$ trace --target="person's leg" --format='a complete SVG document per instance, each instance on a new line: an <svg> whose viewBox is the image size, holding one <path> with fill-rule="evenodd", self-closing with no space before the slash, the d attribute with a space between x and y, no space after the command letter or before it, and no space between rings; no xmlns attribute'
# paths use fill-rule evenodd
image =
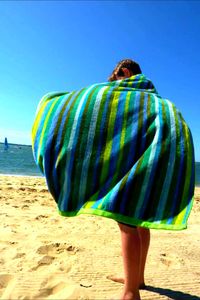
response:
<svg viewBox="0 0 200 300"><path fill-rule="evenodd" d="M144 277L144 273L146 261L147 256L150 242L150 230L146 228L138 227L137 226L137 230L140 238L140 260L139 285L139 289L144 289L145 287ZM123 283L123 285L125 281L123 277L114 275L111 275L107 277L109 279L116 282Z"/></svg>
<svg viewBox="0 0 200 300"><path fill-rule="evenodd" d="M140 265L140 272L139 285L141 289L146 287L145 286L144 273L147 256L150 243L150 230L146 228L139 227L137 228L139 235L141 244L141 248Z"/></svg>
<svg viewBox="0 0 200 300"><path fill-rule="evenodd" d="M121 298L121 300L140 300L139 290L140 264L140 259L141 243L139 233L137 229L138 228L133 228L120 223L118 223L120 229L121 237L122 253L124 269L124 289Z"/></svg>

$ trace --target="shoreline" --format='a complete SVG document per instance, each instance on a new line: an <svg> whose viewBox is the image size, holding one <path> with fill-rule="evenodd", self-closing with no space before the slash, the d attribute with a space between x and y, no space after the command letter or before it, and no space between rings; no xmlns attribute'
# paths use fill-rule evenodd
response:
<svg viewBox="0 0 200 300"><path fill-rule="evenodd" d="M0 176L4 177L2 176L13 177L20 177L18 178L23 177L39 178L44 178L45 180L45 176L43 175L29 175L15 174L6 174L0 173ZM195 188L200 188L200 183L196 184L195 183Z"/></svg>
<svg viewBox="0 0 200 300"><path fill-rule="evenodd" d="M39 178L45 178L45 177L41 175L42 176L36 175L28 175L14 174L6 174L0 173L0 176L4 177L2 176L9 177L24 177Z"/></svg>

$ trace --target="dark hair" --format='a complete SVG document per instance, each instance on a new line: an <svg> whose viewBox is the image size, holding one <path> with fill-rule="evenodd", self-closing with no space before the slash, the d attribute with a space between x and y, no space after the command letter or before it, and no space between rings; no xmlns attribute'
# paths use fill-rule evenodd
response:
<svg viewBox="0 0 200 300"><path fill-rule="evenodd" d="M116 66L112 73L109 77L108 79L109 81L113 81L117 80L116 76L123 76L124 74L122 68L126 68L131 71L133 75L140 74L142 73L141 69L139 65L139 64L134 61L130 59L123 59L125 60L121 60Z"/></svg>

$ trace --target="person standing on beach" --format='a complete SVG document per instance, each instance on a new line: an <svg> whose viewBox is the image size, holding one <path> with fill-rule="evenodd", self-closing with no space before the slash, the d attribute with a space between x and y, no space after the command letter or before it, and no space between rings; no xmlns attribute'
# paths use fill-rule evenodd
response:
<svg viewBox="0 0 200 300"><path fill-rule="evenodd" d="M172 102L161 97L150 80L142 73L139 65L132 60L126 59L119 62L110 76L109 81L92 85L78 91L49 93L43 97L39 104L32 132L33 155L41 171L45 176L49 191L57 203L59 212L63 216L75 216L81 214L91 214L112 219L118 222L121 235L121 242L124 272L124 278L111 278L124 284L124 288L119 300L140 300L140 289L145 288L144 273L145 265L150 242L150 229L182 230L187 228L187 222L192 206L192 201L194 193L194 150L191 132L181 114Z"/></svg>
<svg viewBox="0 0 200 300"><path fill-rule="evenodd" d="M140 300L139 289L145 289L144 271L149 247L150 243L150 231L148 228L132 226L118 222L119 227L121 236L121 244L123 261L124 269L124 278L120 278L113 276L108 276L112 280L120 283L124 283L124 290L122 295L120 299L125 300ZM135 62L129 59L126 59L119 62L113 71L111 75L108 80L111 81L122 80L138 74L142 73L140 66Z"/></svg>
<svg viewBox="0 0 200 300"><path fill-rule="evenodd" d="M132 226L128 225L118 222L119 230L120 228L122 253L124 268L124 278L120 278L113 276L108 277L112 280L120 283L124 283L124 290L122 295L120 299L127 300L140 300L139 289L144 289L145 287L144 273L147 256L150 243L150 230L147 228ZM135 62L129 59L126 59L119 62L114 70L108 80L111 81L121 80L142 73L139 65Z"/></svg>

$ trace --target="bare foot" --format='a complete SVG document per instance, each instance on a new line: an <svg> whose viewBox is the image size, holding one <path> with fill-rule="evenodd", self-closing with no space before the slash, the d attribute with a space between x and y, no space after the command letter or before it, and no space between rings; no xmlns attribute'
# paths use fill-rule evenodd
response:
<svg viewBox="0 0 200 300"><path fill-rule="evenodd" d="M108 275L106 278L111 280L115 282L119 282L118 283L124 284L124 278L111 275ZM139 286L139 289L145 289L146 287L146 286L144 282L141 282Z"/></svg>
<svg viewBox="0 0 200 300"><path fill-rule="evenodd" d="M141 300L140 296L139 291L138 291L134 293L129 291L130 292L124 292L121 297L120 300Z"/></svg>

